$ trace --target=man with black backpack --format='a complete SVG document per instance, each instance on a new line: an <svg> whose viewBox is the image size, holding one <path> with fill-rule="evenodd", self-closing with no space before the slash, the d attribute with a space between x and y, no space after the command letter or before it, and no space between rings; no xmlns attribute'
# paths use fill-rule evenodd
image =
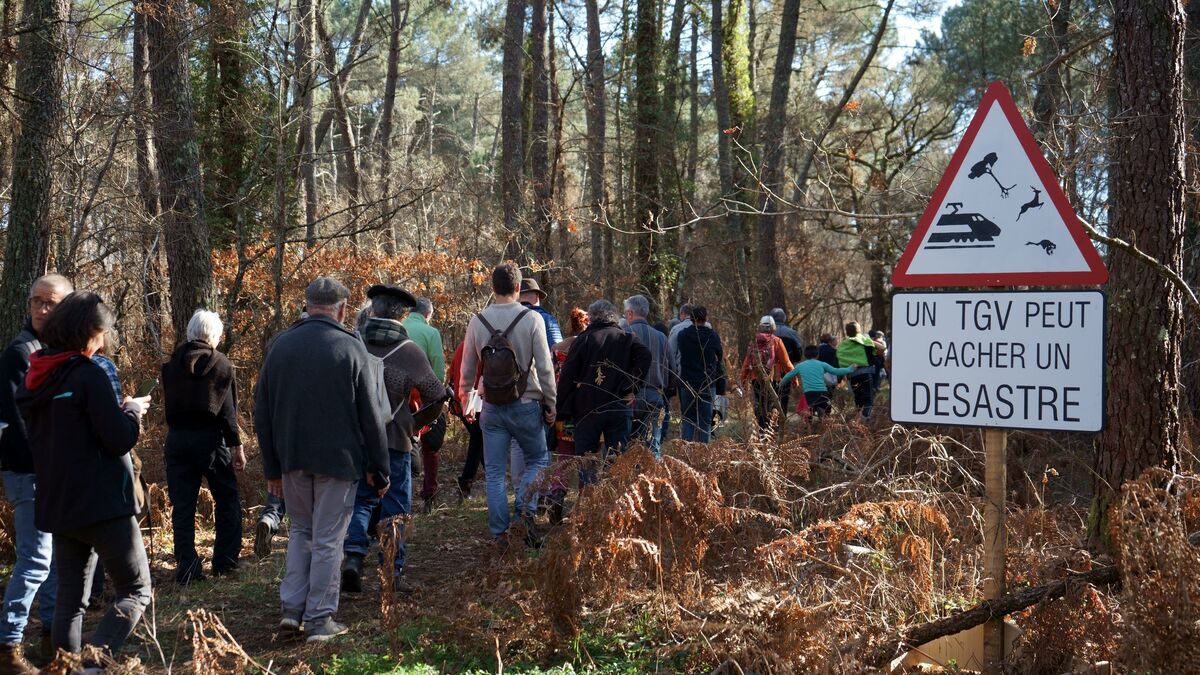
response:
<svg viewBox="0 0 1200 675"><path fill-rule="evenodd" d="M517 514L526 521L529 543L536 543L536 533L531 519L537 502L530 498L531 487L538 475L549 464L544 425L553 423L555 416L556 390L550 351L548 347L544 323L538 315L518 302L522 274L516 265L507 263L494 268L492 275L493 303L472 318L467 328L459 380L459 395L465 409L471 416L473 391L483 398L479 420L483 435L487 500L489 512L489 528L494 537L500 537L508 530L510 523L507 501L506 469L510 443L514 440L520 445L525 461L525 471L514 478Z"/></svg>

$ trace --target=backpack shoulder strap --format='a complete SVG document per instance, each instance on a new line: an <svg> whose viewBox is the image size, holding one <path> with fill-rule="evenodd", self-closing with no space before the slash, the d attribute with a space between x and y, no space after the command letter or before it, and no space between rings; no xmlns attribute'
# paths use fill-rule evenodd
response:
<svg viewBox="0 0 1200 675"><path fill-rule="evenodd" d="M481 311L476 316L485 328L490 334L495 335L498 331L490 324Z"/></svg>
<svg viewBox="0 0 1200 675"><path fill-rule="evenodd" d="M380 358L385 361L395 353L407 343L411 342L411 339L405 338L398 343L395 347L386 354Z"/></svg>
<svg viewBox="0 0 1200 675"><path fill-rule="evenodd" d="M502 335L506 337L516 326L520 322L524 316L532 311L530 308L525 308L511 321L507 328L503 331Z"/></svg>

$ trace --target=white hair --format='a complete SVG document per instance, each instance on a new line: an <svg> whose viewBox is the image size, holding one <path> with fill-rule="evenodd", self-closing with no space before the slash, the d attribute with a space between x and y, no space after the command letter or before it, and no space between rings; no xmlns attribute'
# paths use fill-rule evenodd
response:
<svg viewBox="0 0 1200 675"><path fill-rule="evenodd" d="M216 348L223 334L223 323L217 313L202 309L196 311L189 321L187 328L187 341L202 341Z"/></svg>

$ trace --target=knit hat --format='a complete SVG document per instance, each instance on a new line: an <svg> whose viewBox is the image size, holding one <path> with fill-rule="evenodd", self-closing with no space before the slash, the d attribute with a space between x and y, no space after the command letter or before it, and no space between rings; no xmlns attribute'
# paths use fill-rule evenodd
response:
<svg viewBox="0 0 1200 675"><path fill-rule="evenodd" d="M767 332L774 333L776 329L776 323L773 317L766 315L761 318L759 324L760 332ZM768 330L762 330L764 329L770 329Z"/></svg>

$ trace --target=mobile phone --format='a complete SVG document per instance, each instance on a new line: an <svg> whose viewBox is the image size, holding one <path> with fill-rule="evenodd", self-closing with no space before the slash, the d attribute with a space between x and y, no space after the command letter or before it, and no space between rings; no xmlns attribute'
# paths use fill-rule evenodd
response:
<svg viewBox="0 0 1200 675"><path fill-rule="evenodd" d="M135 398L141 398L147 396L157 387L159 382L157 378L153 378L142 382L137 389Z"/></svg>

